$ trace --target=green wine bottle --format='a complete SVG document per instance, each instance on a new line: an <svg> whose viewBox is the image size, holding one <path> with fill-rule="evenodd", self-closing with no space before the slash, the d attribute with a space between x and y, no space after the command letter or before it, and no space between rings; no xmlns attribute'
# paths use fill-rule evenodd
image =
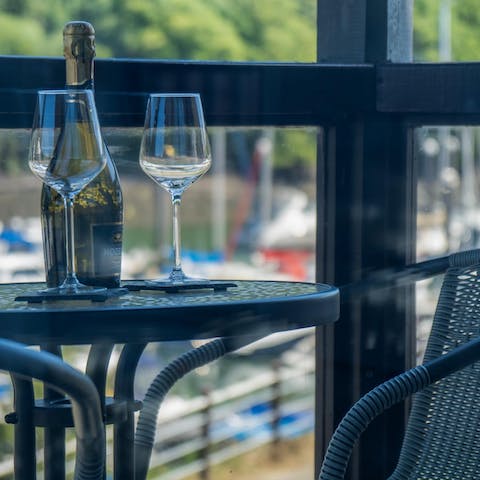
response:
<svg viewBox="0 0 480 480"><path fill-rule="evenodd" d="M76 196L74 207L75 260L77 276L80 282L88 285L115 288L120 285L123 225L123 198L117 169L105 145L107 156L107 162L103 171ZM65 277L66 268L64 212L63 202L59 194L44 184L41 199L41 215L47 286L58 286ZM88 22L68 22L64 28L63 35L66 64L66 88L83 89L93 89L93 61L95 54L95 33L93 27Z"/></svg>

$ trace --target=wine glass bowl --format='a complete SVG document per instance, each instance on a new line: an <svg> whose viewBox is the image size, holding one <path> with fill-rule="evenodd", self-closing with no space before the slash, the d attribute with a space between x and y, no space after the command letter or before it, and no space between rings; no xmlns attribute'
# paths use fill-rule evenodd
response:
<svg viewBox="0 0 480 480"><path fill-rule="evenodd" d="M50 288L40 293L47 296L84 295L100 294L106 292L106 288L95 288L83 285L78 280L75 272L73 218L73 201L76 195L92 180L99 174L106 164L106 156L92 92L88 90L46 90L38 92L29 152L29 166L33 173L46 184L58 192L64 201L66 233L66 278L59 287Z"/></svg>
<svg viewBox="0 0 480 480"><path fill-rule="evenodd" d="M184 191L204 174L211 167L211 152L205 124L200 96L196 94L150 94L148 101L139 157L140 166L147 175L170 194L173 207L173 231L174 265L167 281L179 284L196 280L186 276L182 270L181 263L179 213L181 198ZM166 283L160 280L152 283Z"/></svg>
<svg viewBox="0 0 480 480"><path fill-rule="evenodd" d="M40 120L43 124L33 128L30 147L29 165L33 173L45 183L54 189L63 196L75 195L95 177L103 167L105 163L105 157L102 143L82 141L82 138L97 138L100 133L95 131L95 123L85 121L81 122L75 121L75 117L85 118L89 116L88 107L81 95L69 91L64 98L65 102L65 112L45 112ZM59 100L52 100L60 94L55 91L42 92L39 97L41 102L39 109L48 109L48 104Z"/></svg>
<svg viewBox="0 0 480 480"><path fill-rule="evenodd" d="M209 169L211 162L210 158L206 158L198 164L198 160L187 157L182 158L178 157L174 160L166 156L161 159L154 157L142 156L141 166L144 172L158 184L174 196L179 195Z"/></svg>

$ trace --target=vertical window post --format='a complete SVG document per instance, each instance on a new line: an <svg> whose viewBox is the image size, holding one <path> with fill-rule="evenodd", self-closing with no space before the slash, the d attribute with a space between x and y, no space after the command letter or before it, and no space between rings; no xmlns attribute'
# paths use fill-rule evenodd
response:
<svg viewBox="0 0 480 480"><path fill-rule="evenodd" d="M317 239L317 280L341 285L360 280L369 272L383 268L401 266L415 259L415 189L411 132L400 115L375 112L358 112L326 126L318 150L317 206L318 210ZM335 426L358 397L384 380L404 370L413 360L414 335L413 290L406 288L385 293L375 298L358 300L342 305L340 318L335 326L319 329L317 334L316 471L318 475L325 448ZM389 62L409 62L412 58L412 0L318 0L318 63L367 64L377 65ZM352 460L348 479L387 478L396 462L406 419L406 411L401 405L376 421L364 436Z"/></svg>

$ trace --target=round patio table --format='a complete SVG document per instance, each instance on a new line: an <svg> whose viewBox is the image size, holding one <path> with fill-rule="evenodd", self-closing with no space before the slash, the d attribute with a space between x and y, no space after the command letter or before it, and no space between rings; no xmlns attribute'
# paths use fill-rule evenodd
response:
<svg viewBox="0 0 480 480"><path fill-rule="evenodd" d="M14 301L14 297L37 291L45 286L37 283L9 284L0 285L0 336L6 338L30 344L52 343L65 344L89 344L102 342L125 343L180 340L262 333L266 335L275 332L322 325L336 321L339 313L338 290L330 285L295 282L265 281L234 281L238 285L225 291L197 290L180 292L174 294L145 290L111 298L104 302L76 301L30 303Z"/></svg>
<svg viewBox="0 0 480 480"><path fill-rule="evenodd" d="M206 339L218 337L256 339L281 331L326 325L335 322L339 315L339 293L337 288L324 284L277 281L233 281L237 285L224 291L196 290L169 293L145 290L133 291L121 296L108 298L105 302L77 301L61 301L37 303L17 302L15 297L34 293L45 286L38 283L0 284L0 337L40 346L50 352L61 354L60 345L91 345L86 372L93 380L104 402L106 423L114 424L114 480L134 479L133 462L134 411L141 407L134 398L133 386L138 360L148 342ZM32 388L23 380L13 377L15 392L15 411L6 419L15 425L15 476L17 480L32 479L36 468L35 445L35 428L40 426L45 429L45 480L64 478L64 428L72 425L71 413L54 391L46 390L44 399L35 401ZM115 344L125 344L116 368L113 399L105 396L107 367ZM27 411L30 407L34 414L24 415L25 421L20 421L19 410Z"/></svg>

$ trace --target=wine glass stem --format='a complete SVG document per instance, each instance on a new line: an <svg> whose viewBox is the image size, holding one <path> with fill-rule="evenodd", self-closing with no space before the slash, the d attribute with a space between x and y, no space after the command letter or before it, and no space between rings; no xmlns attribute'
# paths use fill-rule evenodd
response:
<svg viewBox="0 0 480 480"><path fill-rule="evenodd" d="M172 196L173 213L173 236L174 258L174 270L181 271L181 246L180 223L180 212L181 196L177 195Z"/></svg>
<svg viewBox="0 0 480 480"><path fill-rule="evenodd" d="M74 265L74 226L73 203L73 197L64 196L65 223L66 227L66 277L63 285L69 285L76 284L78 281L76 277Z"/></svg>

